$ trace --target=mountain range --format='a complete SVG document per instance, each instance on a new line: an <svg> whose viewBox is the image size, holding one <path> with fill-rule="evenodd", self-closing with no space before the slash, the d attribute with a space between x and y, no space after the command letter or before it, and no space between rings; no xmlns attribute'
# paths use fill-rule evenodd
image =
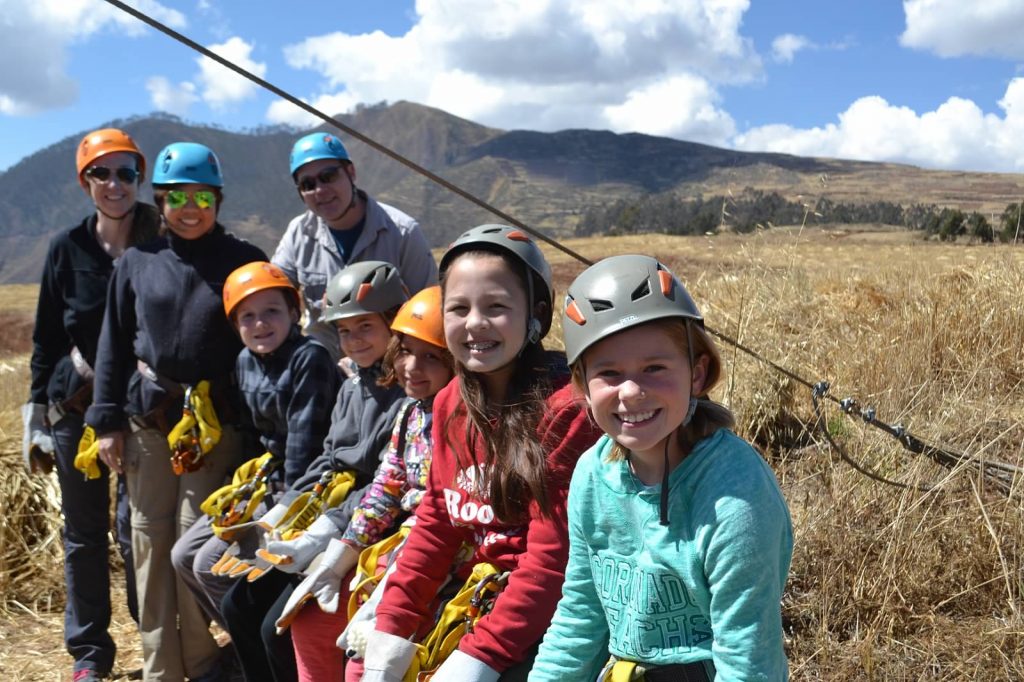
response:
<svg viewBox="0 0 1024 682"><path fill-rule="evenodd" d="M572 236L581 214L591 206L650 193L673 192L682 197L726 195L750 187L812 202L819 198L855 202L883 200L904 204L927 203L996 215L1024 195L1024 175L927 170L905 165L734 151L670 138L589 130L568 130L551 133L490 128L429 107L407 102L366 106L339 118L347 125L528 224L559 238ZM304 209L287 172L288 150L302 132L282 127L240 131L190 124L163 113L145 117L101 123L89 129L112 126L128 130L150 160L169 142L187 140L208 144L220 157L225 175L225 200L220 218L228 228L271 252L290 218ZM85 130L36 152L0 174L0 283L38 281L49 236L80 221L92 208L74 175L74 151ZM341 134L356 165L357 184L373 196L418 218L433 246L443 246L469 226L495 220L491 214L362 143ZM147 185L140 194L145 200L152 196Z"/></svg>

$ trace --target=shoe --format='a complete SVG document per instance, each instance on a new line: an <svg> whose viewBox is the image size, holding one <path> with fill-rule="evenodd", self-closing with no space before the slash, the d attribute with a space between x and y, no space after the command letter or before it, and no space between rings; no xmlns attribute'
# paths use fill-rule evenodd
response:
<svg viewBox="0 0 1024 682"><path fill-rule="evenodd" d="M93 669L85 668L84 669L74 670L72 678L72 682L100 682L104 678Z"/></svg>

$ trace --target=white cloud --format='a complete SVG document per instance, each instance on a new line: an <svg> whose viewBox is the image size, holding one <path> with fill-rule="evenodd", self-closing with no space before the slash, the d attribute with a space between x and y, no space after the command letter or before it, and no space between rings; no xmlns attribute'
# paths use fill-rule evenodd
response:
<svg viewBox="0 0 1024 682"><path fill-rule="evenodd" d="M255 97L259 91L259 87L247 79L223 66L209 57L201 56L195 59L199 70L190 81L184 81L173 87L165 76L156 75L147 79L146 87L150 94L151 102L157 109L184 116L192 105L201 100L216 111L224 111L234 103ZM208 46L211 51L261 78L265 76L266 64L251 60L253 45L238 37L232 37L223 43Z"/></svg>
<svg viewBox="0 0 1024 682"><path fill-rule="evenodd" d="M775 61L782 63L792 63L796 53L814 45L809 39L804 36L788 33L776 37L772 43L772 54Z"/></svg>
<svg viewBox="0 0 1024 682"><path fill-rule="evenodd" d="M174 85L168 79L162 76L154 76L147 79L145 86L150 95L151 101L156 109L183 117L187 114L190 108L199 98L196 94L196 86L192 83L187 81Z"/></svg>
<svg viewBox="0 0 1024 682"><path fill-rule="evenodd" d="M278 124L286 124L301 128L317 126L322 122L320 118L308 112L285 100L277 99L268 108L266 116L271 123ZM329 116L346 113L352 110L359 102L347 93L341 93L337 95L325 95L314 99L311 103L306 100L303 101Z"/></svg>
<svg viewBox="0 0 1024 682"><path fill-rule="evenodd" d="M906 47L930 51L940 56L951 57L970 55L988 55L1019 59L1024 58L1024 42L1019 35L1024 22L1024 4L1017 0L903 0L906 28L899 41Z"/></svg>
<svg viewBox="0 0 1024 682"><path fill-rule="evenodd" d="M254 97L258 91L258 86L247 79L221 65L209 57L202 56L197 59L200 71L196 79L201 90L201 97L213 110L223 110L233 103ZM229 38L226 42L209 46L209 50L261 78L266 75L266 64L252 60L250 56L254 46L237 36Z"/></svg>
<svg viewBox="0 0 1024 682"><path fill-rule="evenodd" d="M20 116L72 105L78 98L78 85L67 73L67 46L75 41L80 41L106 29L116 29L119 35L139 36L146 29L138 20L110 5L89 0L3 0L2 19L0 23L0 62L8 66L0 70L0 113ZM130 4L177 28L185 27L185 16L152 0L137 0Z"/></svg>
<svg viewBox="0 0 1024 682"><path fill-rule="evenodd" d="M413 100L497 127L546 130L586 127L645 132L687 131L705 141L719 141L730 131L731 119L717 108L718 96L711 83L745 84L761 76L761 63L749 39L740 34L741 21L749 0L634 0L629 3L611 3L600 0L497 0L483 4L472 0L416 0L417 23L403 36L390 36L378 31L357 36L339 32L312 37L285 49L285 59L292 68L313 70L324 76L323 90L307 99L333 95L350 103ZM667 122L643 108L667 100L673 104ZM290 120L286 104L275 104L267 112L272 121Z"/></svg>
<svg viewBox="0 0 1024 682"><path fill-rule="evenodd" d="M730 115L717 107L719 96L704 79L688 75L680 75L631 92L623 104L607 107L604 114L615 128L622 130L642 130L650 134L697 140L724 147L735 131L734 122Z"/></svg>
<svg viewBox="0 0 1024 682"><path fill-rule="evenodd" d="M968 170L1024 171L1024 149L1018 143L1024 133L1024 78L1014 78L999 103L1003 116L984 112L972 101L953 96L933 111L919 114L907 107L896 106L877 96L861 97L837 117L839 122L809 129L799 129L784 125L761 126L734 137L733 146L741 150L782 152L796 155L899 162L933 168L954 168Z"/></svg>

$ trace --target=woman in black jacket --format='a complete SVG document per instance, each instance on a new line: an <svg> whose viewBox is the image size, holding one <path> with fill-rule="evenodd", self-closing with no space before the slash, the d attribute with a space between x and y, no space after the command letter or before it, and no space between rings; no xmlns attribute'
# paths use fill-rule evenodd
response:
<svg viewBox="0 0 1024 682"><path fill-rule="evenodd" d="M145 158L129 134L117 129L101 129L84 136L76 151L78 181L95 205L95 211L76 226L55 235L50 243L40 287L33 341L30 402L24 406L24 462L30 473L46 472L56 463L64 521L65 578L68 591L65 612L65 645L74 659L73 680L96 680L112 671L116 648L108 630L111 616L108 551L109 501L108 467L100 467L100 478L88 479L73 466L83 427L83 416L92 399L92 377L108 285L115 263L126 248L154 239L160 221L156 207L136 201L146 168ZM116 532L120 551L125 560L129 608L134 619L138 620L131 549L128 505L123 477L119 477Z"/></svg>
<svg viewBox="0 0 1024 682"><path fill-rule="evenodd" d="M179 142L167 146L155 159L153 177L154 194L166 232L159 239L124 253L111 282L97 357L94 401L85 418L99 436L99 456L110 468L126 473L132 517L132 539L139 596L145 679L178 682L219 678L219 650L208 629L209 622L192 595L176 578L170 551L176 539L202 514L198 506L240 464L243 453L237 426L240 405L231 370L243 344L223 313L222 290L227 275L245 263L267 260L263 250L230 234L216 220L223 200L221 166L213 151L201 144ZM173 461L168 434L183 416L184 396L203 393L201 382L208 382L210 401L223 430L218 442L202 441L203 457L192 461L195 452L185 440Z"/></svg>

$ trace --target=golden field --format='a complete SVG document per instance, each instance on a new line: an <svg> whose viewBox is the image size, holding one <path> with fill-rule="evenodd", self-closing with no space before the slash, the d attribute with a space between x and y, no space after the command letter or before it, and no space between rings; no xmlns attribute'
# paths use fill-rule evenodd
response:
<svg viewBox="0 0 1024 682"><path fill-rule="evenodd" d="M792 513L797 543L783 607L792 680L1024 680L1024 625L1021 596L1024 585L1024 482L1016 479L1007 498L966 468L946 469L902 449L893 439L826 404L825 428L859 463L900 482L937 487L929 492L881 485L844 464L815 429L809 390L735 348L720 345L727 375L715 395L737 412L740 433L760 446L778 476ZM747 235L672 237L654 235L569 241L568 246L589 258L629 252L655 254L680 275L705 313L707 324L811 382L828 380L836 397L852 396L890 424L900 423L916 436L979 457L1022 466L1024 442L1024 247L923 242L918 234L887 231L783 228ZM3 534L0 538L0 669L12 680L66 680L72 662L61 647L62 585L57 513L52 483L27 479L20 469L20 405L27 395L27 348L20 333L34 305L34 287L0 288L0 311L5 322L0 345L0 437ZM140 667L130 622L123 607L115 615L123 671ZM583 266L563 254L548 250L560 294ZM557 347L557 325L550 342Z"/></svg>

